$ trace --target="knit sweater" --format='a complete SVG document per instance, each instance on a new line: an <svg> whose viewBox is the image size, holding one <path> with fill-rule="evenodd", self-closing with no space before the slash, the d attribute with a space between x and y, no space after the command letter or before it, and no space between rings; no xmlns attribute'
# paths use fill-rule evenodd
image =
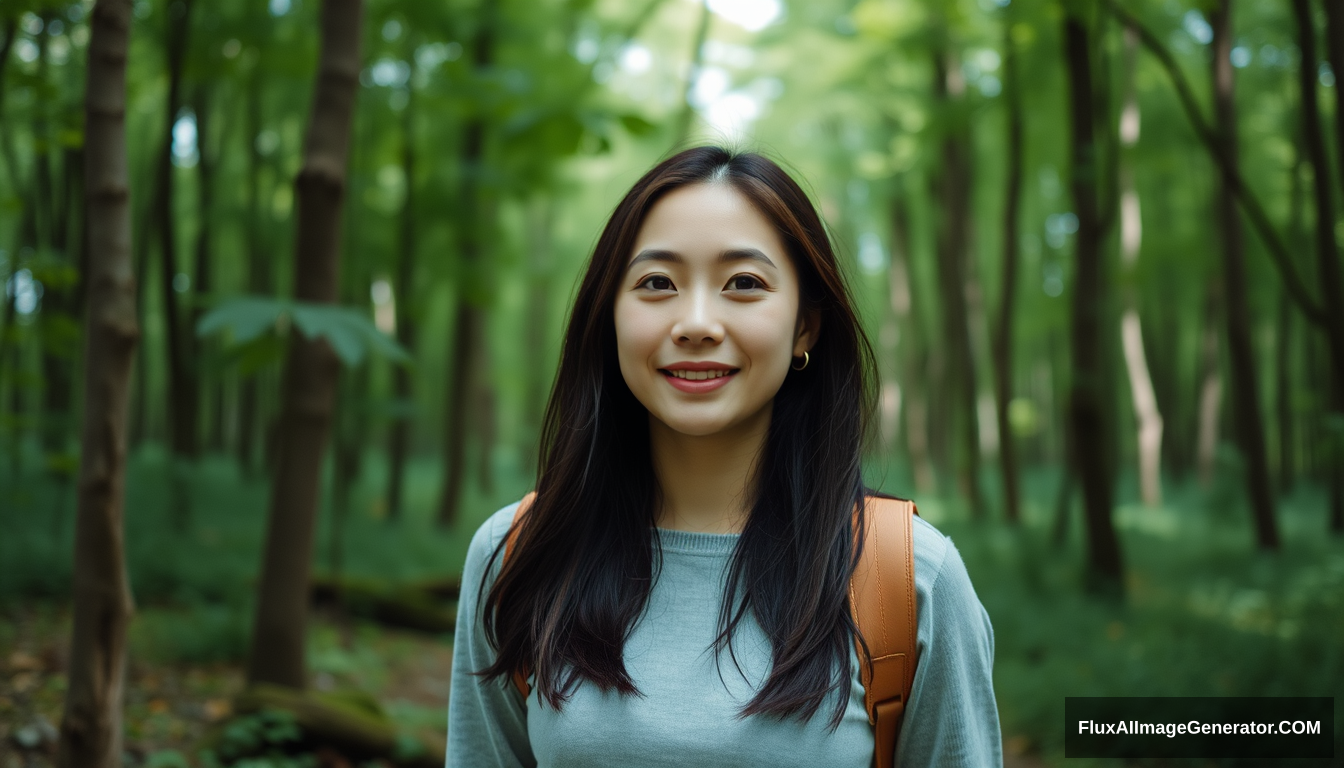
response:
<svg viewBox="0 0 1344 768"><path fill-rule="evenodd" d="M711 768L754 765L813 767L870 768L875 740L864 709L856 655L851 648L851 684L842 723L831 731L827 708L809 721L738 715L770 670L770 642L748 615L734 635L734 657L712 651L726 574L738 535L658 530L663 559L649 598L624 647L625 665L641 696L623 696L583 682L559 711L541 702L535 689L525 702L508 678L486 681L473 674L495 659L480 622L477 589L492 551L505 536L517 504L500 509L479 528L469 547L459 604L449 704L447 766L457 768L684 766ZM992 682L993 636L990 622L971 585L961 558L949 539L919 517L913 529L918 620L918 665L895 756L899 767L982 768L1001 765L1001 739ZM501 566L497 560L487 582L487 591Z"/></svg>

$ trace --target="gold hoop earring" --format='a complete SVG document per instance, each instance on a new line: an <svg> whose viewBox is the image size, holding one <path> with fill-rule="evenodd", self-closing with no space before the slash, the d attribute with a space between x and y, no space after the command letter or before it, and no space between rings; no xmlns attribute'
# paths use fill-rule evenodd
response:
<svg viewBox="0 0 1344 768"><path fill-rule="evenodd" d="M806 368L810 362L810 356L806 350L803 354L803 362L801 366L797 365L796 362L791 363L791 370L800 371Z"/></svg>

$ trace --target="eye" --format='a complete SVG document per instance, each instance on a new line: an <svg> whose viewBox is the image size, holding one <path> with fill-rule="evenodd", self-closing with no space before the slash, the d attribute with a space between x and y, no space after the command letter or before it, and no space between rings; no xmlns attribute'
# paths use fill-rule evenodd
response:
<svg viewBox="0 0 1344 768"><path fill-rule="evenodd" d="M675 287L669 278L663 275L652 275L639 282L635 288L645 288L657 291L673 290Z"/></svg>
<svg viewBox="0 0 1344 768"><path fill-rule="evenodd" d="M764 284L756 277L749 275L737 275L730 279L728 285L728 289L739 291L747 291L764 288Z"/></svg>

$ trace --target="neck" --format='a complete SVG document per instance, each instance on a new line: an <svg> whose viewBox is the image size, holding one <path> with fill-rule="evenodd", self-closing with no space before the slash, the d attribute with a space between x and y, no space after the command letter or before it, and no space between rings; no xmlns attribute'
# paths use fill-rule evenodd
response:
<svg viewBox="0 0 1344 768"><path fill-rule="evenodd" d="M708 533L739 533L743 528L753 500L747 492L749 482L766 439L770 421L770 409L767 405L759 415L728 431L706 436L691 436L676 432L661 422L650 417L651 458L662 495L662 502L656 518L659 528Z"/></svg>

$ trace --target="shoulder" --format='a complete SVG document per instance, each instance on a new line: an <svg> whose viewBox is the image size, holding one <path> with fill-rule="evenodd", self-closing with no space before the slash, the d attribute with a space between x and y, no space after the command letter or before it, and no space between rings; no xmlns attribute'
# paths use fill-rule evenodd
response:
<svg viewBox="0 0 1344 768"><path fill-rule="evenodd" d="M952 540L927 521L917 516L913 519L913 535L917 605L921 629L927 632L936 629L939 635L955 627L992 637L988 616L975 591L961 555Z"/></svg>
<svg viewBox="0 0 1344 768"><path fill-rule="evenodd" d="M511 525L521 500L505 506L496 511L480 525L473 537L470 545L472 550L482 548L491 551L502 541Z"/></svg>
<svg viewBox="0 0 1344 768"><path fill-rule="evenodd" d="M480 578L487 567L493 572L497 572L500 565L497 557L492 564L491 558L509 530L520 501L508 505L496 511L480 525L473 536L468 549L464 574L464 582L471 577Z"/></svg>
<svg viewBox="0 0 1344 768"><path fill-rule="evenodd" d="M913 538L916 586L919 593L925 595L931 593L949 563L949 557L960 564L960 557L950 539L923 518L916 515L913 519Z"/></svg>

